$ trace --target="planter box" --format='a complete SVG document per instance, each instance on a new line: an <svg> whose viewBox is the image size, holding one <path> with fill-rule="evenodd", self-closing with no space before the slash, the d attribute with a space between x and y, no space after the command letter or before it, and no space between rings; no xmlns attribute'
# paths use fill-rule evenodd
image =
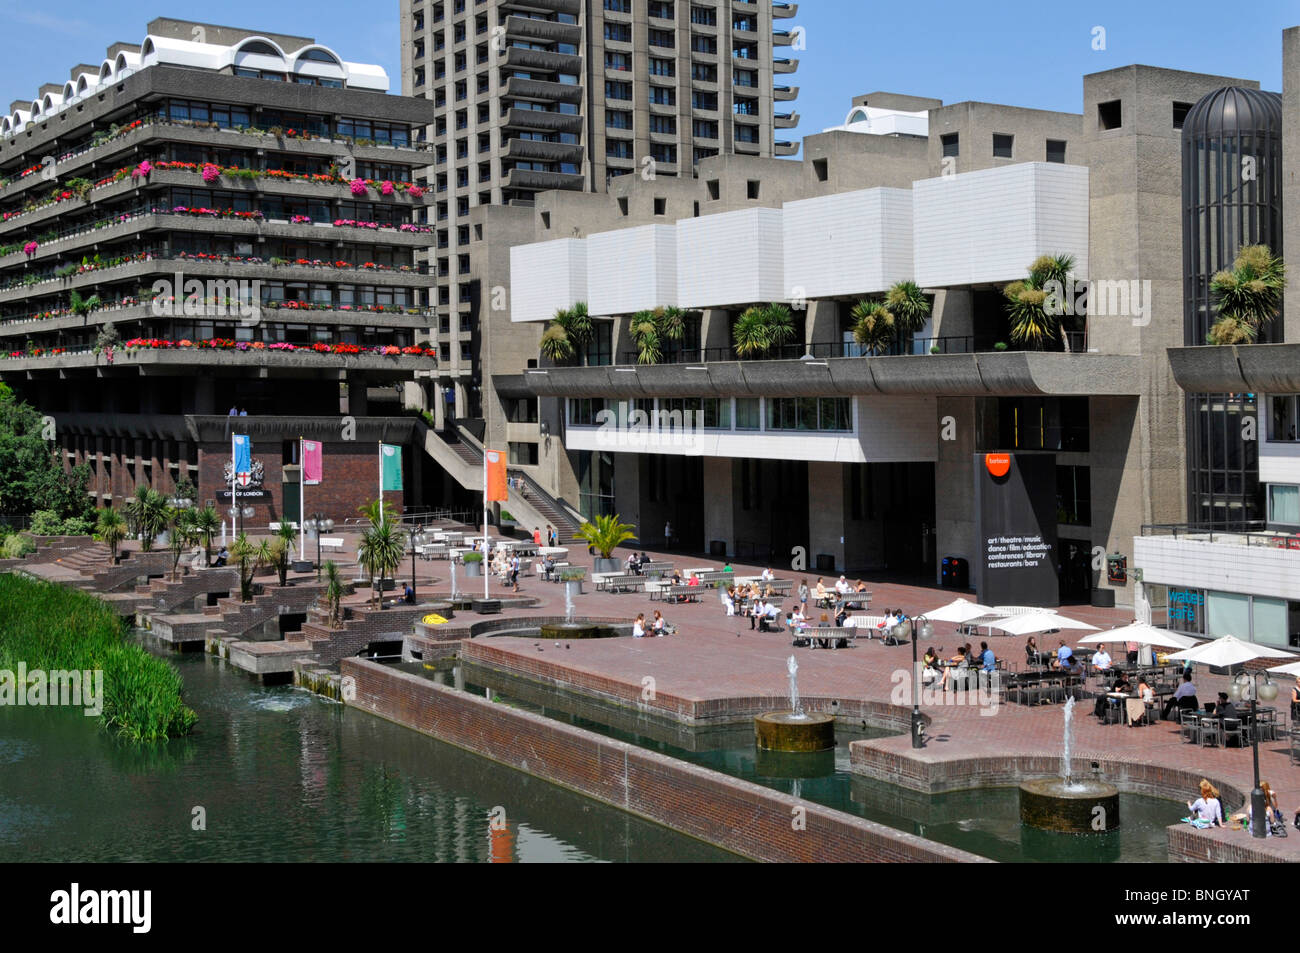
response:
<svg viewBox="0 0 1300 953"><path fill-rule="evenodd" d="M471 577L478 577L482 575L482 562L473 562L464 564L465 575Z"/></svg>
<svg viewBox="0 0 1300 953"><path fill-rule="evenodd" d="M577 579L575 580L568 580L564 582L565 589L567 594L570 598L583 595L583 580Z"/></svg>
<svg viewBox="0 0 1300 953"><path fill-rule="evenodd" d="M292 571L297 572L312 572L315 568L314 563L310 560L294 560L291 564Z"/></svg>
<svg viewBox="0 0 1300 953"><path fill-rule="evenodd" d="M476 599L472 601L472 610L479 614L499 614L502 606L501 601L497 599Z"/></svg>
<svg viewBox="0 0 1300 953"><path fill-rule="evenodd" d="M595 559L594 572L601 573L616 573L621 571L622 567L622 561L617 558L612 557L607 559L597 556Z"/></svg>

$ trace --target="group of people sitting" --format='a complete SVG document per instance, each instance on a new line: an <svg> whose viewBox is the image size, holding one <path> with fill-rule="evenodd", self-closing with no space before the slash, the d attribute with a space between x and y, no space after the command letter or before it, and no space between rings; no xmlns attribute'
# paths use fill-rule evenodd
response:
<svg viewBox="0 0 1300 953"><path fill-rule="evenodd" d="M958 647L955 654L947 660L948 664L944 664L933 645L925 652L922 665L922 679L925 684L932 684L938 680L941 687L946 690L950 681L960 680L966 682L970 668L978 666L979 672L992 673L996 671L996 655L989 647L987 642L981 642L980 650L977 654L969 643Z"/></svg>
<svg viewBox="0 0 1300 953"><path fill-rule="evenodd" d="M638 553L634 550L628 557L626 561L625 566L627 573L633 575L641 575L643 566L651 560L646 552Z"/></svg>
<svg viewBox="0 0 1300 953"><path fill-rule="evenodd" d="M652 619L648 624L644 613L639 613L633 623L633 638L652 637L661 637L667 634L675 634L675 628L666 622L660 610L654 610Z"/></svg>
<svg viewBox="0 0 1300 953"><path fill-rule="evenodd" d="M761 583L757 581L739 585L729 584L724 588L720 588L720 598L728 616L738 615L752 616L755 609L762 603L769 603L779 598L769 581ZM779 603L777 607L779 613Z"/></svg>
<svg viewBox="0 0 1300 953"><path fill-rule="evenodd" d="M1205 778L1199 782L1198 797L1193 801L1188 801L1189 815L1185 820L1198 827L1221 827L1228 826L1219 790ZM1266 818L1264 826L1266 836L1287 836L1285 817L1280 807L1277 796L1268 782L1264 781L1259 783L1264 796ZM1244 829L1249 829L1253 822L1253 805L1248 798L1244 806L1245 810L1231 816L1230 820ZM1295 827L1300 830L1300 811L1296 812Z"/></svg>
<svg viewBox="0 0 1300 953"><path fill-rule="evenodd" d="M856 584L849 583L845 576L841 575L832 587L828 588L825 584L824 577L818 577L814 589L810 590L807 579L801 580L798 593L801 606L806 610L810 596L814 597L819 608L833 609L838 602L845 602L844 609L859 610L865 608L864 601L852 601L848 598L855 594L864 594L869 591L864 581L858 580Z"/></svg>
<svg viewBox="0 0 1300 953"><path fill-rule="evenodd" d="M521 565L519 555L509 550L503 545L499 545L494 551L491 558L491 571L500 578L502 584L511 587L515 592L519 592L519 578Z"/></svg>

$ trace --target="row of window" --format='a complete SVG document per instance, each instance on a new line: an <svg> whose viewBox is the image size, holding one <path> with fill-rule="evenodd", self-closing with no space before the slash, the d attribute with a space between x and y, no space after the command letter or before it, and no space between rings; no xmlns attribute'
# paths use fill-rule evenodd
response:
<svg viewBox="0 0 1300 953"><path fill-rule="evenodd" d="M992 153L994 158L1014 158L1014 135L994 133L992 137ZM1066 163L1066 141L1062 140L1046 139L1045 162ZM959 133L941 134L942 157L947 158L956 158L960 155Z"/></svg>
<svg viewBox="0 0 1300 953"><path fill-rule="evenodd" d="M1300 646L1300 602L1242 594L1192 588L1147 584L1146 592L1152 607L1153 625L1167 623L1170 630L1213 639L1228 635L1285 649Z"/></svg>
<svg viewBox="0 0 1300 953"><path fill-rule="evenodd" d="M790 431L851 432L853 428L852 404L850 398L711 398L690 397L665 399L639 399L629 402L608 401L602 398L582 398L567 400L569 424L575 426L603 426L617 421L620 427L634 426L663 430L699 427L708 430L762 431L783 432ZM631 416L638 410L645 416Z"/></svg>
<svg viewBox="0 0 1300 953"><path fill-rule="evenodd" d="M218 103L181 99L161 101L155 108L155 115L173 120L215 124L220 128L236 129L257 126L263 129L295 130L319 136L345 136L405 147L410 145L410 129L406 124L383 122L367 119L344 117L333 120L326 115L289 112L268 107L257 111L246 105Z"/></svg>

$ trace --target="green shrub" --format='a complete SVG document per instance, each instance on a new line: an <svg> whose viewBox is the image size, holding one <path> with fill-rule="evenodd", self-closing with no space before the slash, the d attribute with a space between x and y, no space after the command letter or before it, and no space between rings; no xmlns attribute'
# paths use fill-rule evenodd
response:
<svg viewBox="0 0 1300 953"><path fill-rule="evenodd" d="M124 625L116 611L87 593L11 575L0 575L0 602L7 610L0 617L0 668L15 670L19 661L25 662L27 670L103 671L104 691L100 724L133 741L154 741L189 733L198 717L181 699L182 680L175 666L126 641Z"/></svg>
<svg viewBox="0 0 1300 953"><path fill-rule="evenodd" d="M21 558L35 551L35 546L30 538L19 534L15 534L5 538L3 549L4 558L9 559Z"/></svg>
<svg viewBox="0 0 1300 953"><path fill-rule="evenodd" d="M31 525L31 531L34 535L43 536L58 536L64 534L64 522L53 510L39 510L34 513Z"/></svg>
<svg viewBox="0 0 1300 953"><path fill-rule="evenodd" d="M76 517L71 517L63 521L63 535L70 536L88 536L92 534L93 529L93 525L91 521L87 519Z"/></svg>
<svg viewBox="0 0 1300 953"><path fill-rule="evenodd" d="M468 552L463 555L463 561L466 563L479 563L483 561L483 554L479 552Z"/></svg>

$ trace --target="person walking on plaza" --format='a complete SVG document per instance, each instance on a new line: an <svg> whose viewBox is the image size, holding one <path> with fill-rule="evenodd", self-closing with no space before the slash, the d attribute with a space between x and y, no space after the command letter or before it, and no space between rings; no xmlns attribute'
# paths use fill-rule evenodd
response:
<svg viewBox="0 0 1300 953"><path fill-rule="evenodd" d="M807 605L810 593L807 578L801 580L798 592L800 607L803 614L806 615L807 611ZM1300 677L1297 677L1297 684L1300 685Z"/></svg>
<svg viewBox="0 0 1300 953"><path fill-rule="evenodd" d="M672 541L672 530L671 521L666 521L664 530L665 546L665 550L671 549Z"/></svg>

